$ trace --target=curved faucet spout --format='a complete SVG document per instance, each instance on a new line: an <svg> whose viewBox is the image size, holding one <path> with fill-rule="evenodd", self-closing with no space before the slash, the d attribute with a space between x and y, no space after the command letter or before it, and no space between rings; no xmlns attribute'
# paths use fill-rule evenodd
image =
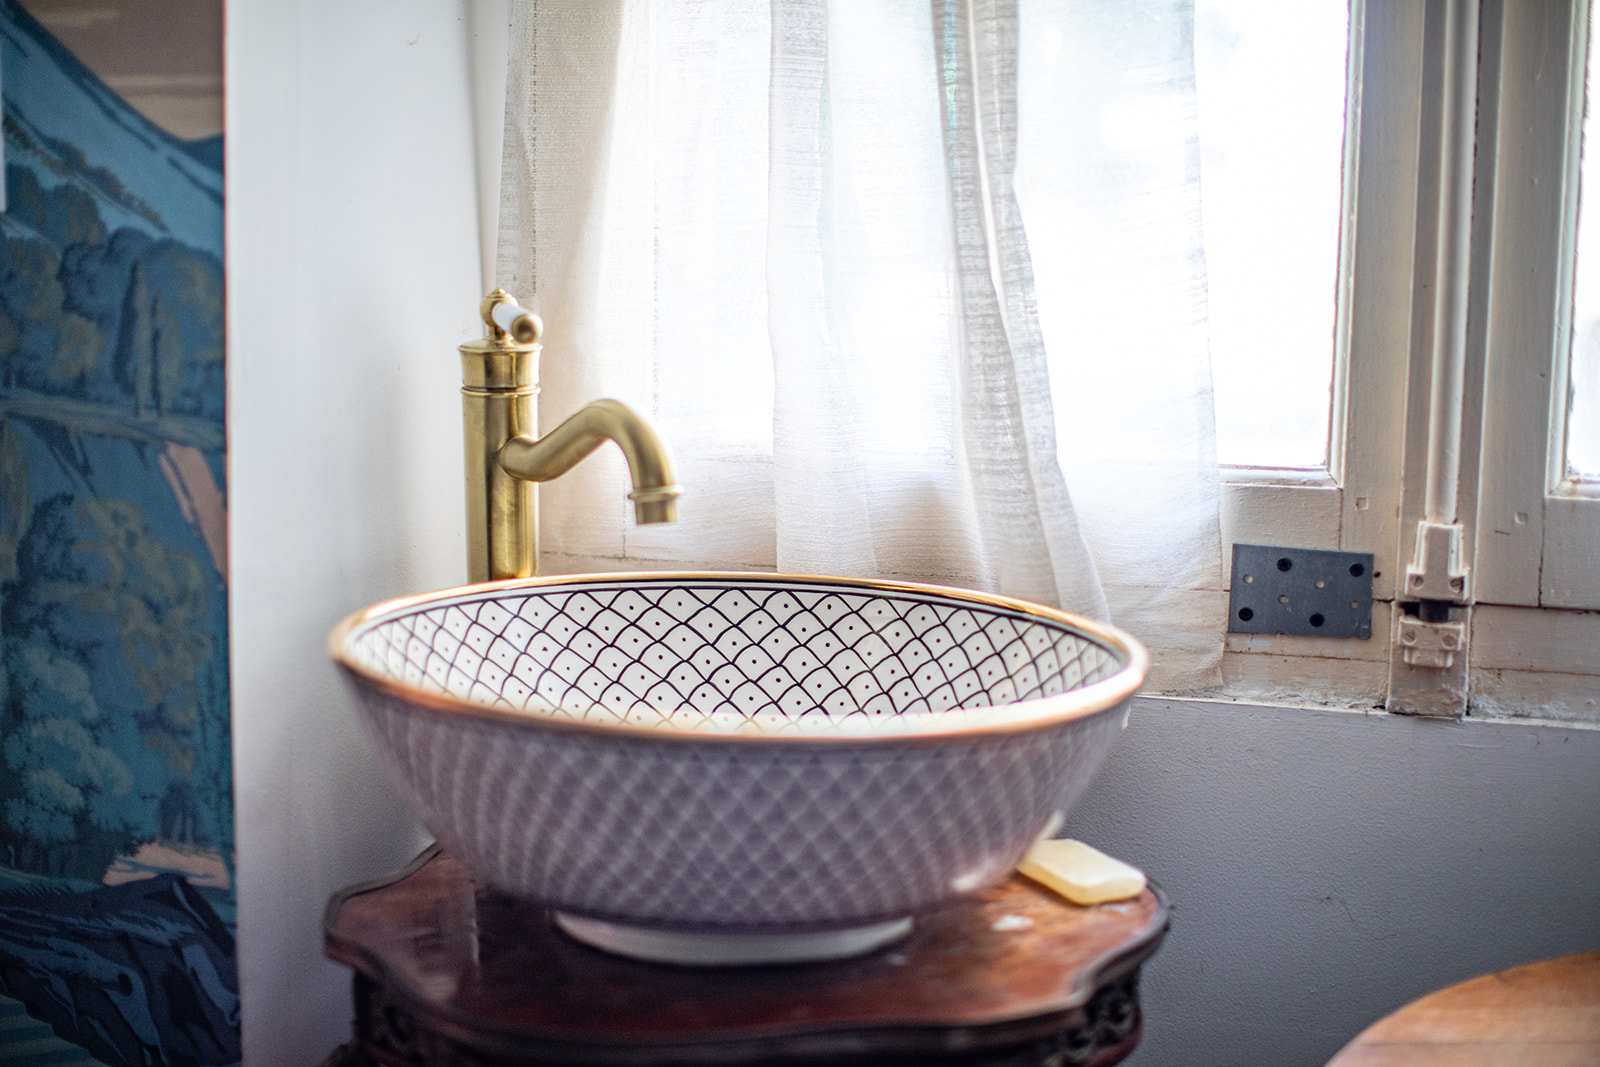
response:
<svg viewBox="0 0 1600 1067"><path fill-rule="evenodd" d="M659 523L676 521L676 498L681 494L666 447L648 423L616 399L592 402L542 438L536 433L542 322L501 288L484 297L479 310L487 331L483 338L458 345L461 359L468 581L475 583L531 577L539 572L537 483L562 475L607 440L617 442L630 467L636 522Z"/></svg>
<svg viewBox="0 0 1600 1067"><path fill-rule="evenodd" d="M498 456L500 467L513 477L535 482L549 481L565 473L609 439L620 447L628 463L633 489L627 496L634 502L636 522L643 524L676 521L676 499L682 492L675 479L669 453L657 434L643 419L618 400L604 399L589 403L541 438L523 434L507 439Z"/></svg>

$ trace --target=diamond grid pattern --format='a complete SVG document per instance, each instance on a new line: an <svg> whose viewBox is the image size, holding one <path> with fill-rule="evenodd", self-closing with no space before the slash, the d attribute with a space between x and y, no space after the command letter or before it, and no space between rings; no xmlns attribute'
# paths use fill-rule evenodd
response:
<svg viewBox="0 0 1600 1067"><path fill-rule="evenodd" d="M990 710L1079 688L1115 673L1122 666L1110 651L1064 625L999 609L910 594L887 595L819 584L763 587L674 583L558 587L495 599L467 598L378 620L357 636L356 655L366 666L416 687L489 705L582 720L735 732L845 732L926 729L928 713L974 722L993 716Z"/></svg>
<svg viewBox="0 0 1600 1067"><path fill-rule="evenodd" d="M709 929L780 930L848 925L903 915L989 884L1011 869L1051 816L1068 811L1119 732L1123 707L1036 728L890 744L797 744L765 741L764 734L859 731L864 738L976 721L1009 705L1082 687L1120 670L1119 657L1063 624L980 605L818 584L633 581L474 594L381 617L351 638L359 662L409 686L530 713L528 721L440 714L356 681L362 715L385 765L428 828L492 885L572 911L618 921ZM714 735L663 742L607 732L528 729L541 717L688 728Z"/></svg>
<svg viewBox="0 0 1600 1067"><path fill-rule="evenodd" d="M405 784L425 824L487 881L503 889L579 913L618 920L706 928L776 929L849 924L902 915L993 882L1013 866L1052 814L1069 810L1121 727L1121 715L1102 714L1046 730L987 737L967 744L805 747L682 742L661 744L556 731L530 732L513 723L408 712L393 697L363 690L365 717L390 772Z"/></svg>

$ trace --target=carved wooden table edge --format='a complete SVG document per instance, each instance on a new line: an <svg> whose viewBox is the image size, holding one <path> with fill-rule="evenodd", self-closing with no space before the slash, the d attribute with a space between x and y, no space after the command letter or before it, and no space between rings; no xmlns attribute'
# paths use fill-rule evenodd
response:
<svg viewBox="0 0 1600 1067"><path fill-rule="evenodd" d="M1153 882L1140 898L1083 909L1020 877L921 917L907 940L854 960L773 967L698 969L626 960L577 944L555 930L543 908L483 889L449 853L435 845L389 876L341 890L330 898L324 917L325 954L355 971L355 1040L327 1063L347 1067L528 1067L542 1065L946 1063L1015 1067L1101 1067L1118 1062L1135 1049L1143 1028L1138 996L1139 969L1159 948L1170 924L1166 894ZM400 888L428 897L429 913L410 902L403 936L375 945L372 922L350 914L387 894L398 907ZM807 990L781 1018L740 1018L740 1003L787 1003L799 976ZM1031 971L1057 975L1053 989L1000 990L1032 961ZM1047 951L1035 961L998 931L1033 931ZM892 988L894 1010L873 1012L857 1002ZM593 1016L571 1020L535 1010L541 999L562 1001L555 1009ZM426 975L409 966L431 953L445 963ZM572 998L580 988L615 1001L609 1006ZM928 1005L904 995L937 985ZM1069 959L1079 941L1092 950ZM497 972L510 980L476 981Z"/></svg>

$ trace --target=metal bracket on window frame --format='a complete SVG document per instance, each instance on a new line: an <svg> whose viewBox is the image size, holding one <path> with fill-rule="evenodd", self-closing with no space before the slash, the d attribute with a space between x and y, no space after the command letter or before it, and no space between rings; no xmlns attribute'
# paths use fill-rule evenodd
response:
<svg viewBox="0 0 1600 1067"><path fill-rule="evenodd" d="M1468 638L1467 625L1462 621L1449 619L1450 605L1471 605L1470 569L1462 561L1463 530L1461 525L1424 521L1419 522L1413 559L1406 571L1404 614L1400 616L1397 634L1403 661L1410 666L1442 670L1451 668L1458 654L1465 654Z"/></svg>
<svg viewBox="0 0 1600 1067"><path fill-rule="evenodd" d="M1439 669L1452 667L1456 655L1464 651L1466 643L1466 625L1461 622L1431 622L1407 615L1400 618L1399 634L1404 662L1412 666Z"/></svg>
<svg viewBox="0 0 1600 1067"><path fill-rule="evenodd" d="M1371 637L1373 554L1365 553L1294 548L1236 543L1233 548L1228 629L1230 633L1366 639Z"/></svg>
<svg viewBox="0 0 1600 1067"><path fill-rule="evenodd" d="M1424 520L1419 522L1413 561L1407 566L1405 595L1407 599L1432 600L1462 604L1471 603L1470 569L1463 561L1463 530L1461 524L1442 524Z"/></svg>

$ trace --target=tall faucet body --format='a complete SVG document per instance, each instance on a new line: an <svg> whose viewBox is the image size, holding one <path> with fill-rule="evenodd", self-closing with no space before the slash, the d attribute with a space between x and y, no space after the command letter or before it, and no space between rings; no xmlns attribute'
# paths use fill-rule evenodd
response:
<svg viewBox="0 0 1600 1067"><path fill-rule="evenodd" d="M469 582L536 576L539 564L537 483L559 477L609 439L619 445L629 465L636 521L643 523L676 521L676 499L682 489L676 484L669 452L651 427L627 406L612 399L591 402L542 438L536 432L541 322L501 289L484 298L480 309L487 329L485 338L461 345Z"/></svg>

